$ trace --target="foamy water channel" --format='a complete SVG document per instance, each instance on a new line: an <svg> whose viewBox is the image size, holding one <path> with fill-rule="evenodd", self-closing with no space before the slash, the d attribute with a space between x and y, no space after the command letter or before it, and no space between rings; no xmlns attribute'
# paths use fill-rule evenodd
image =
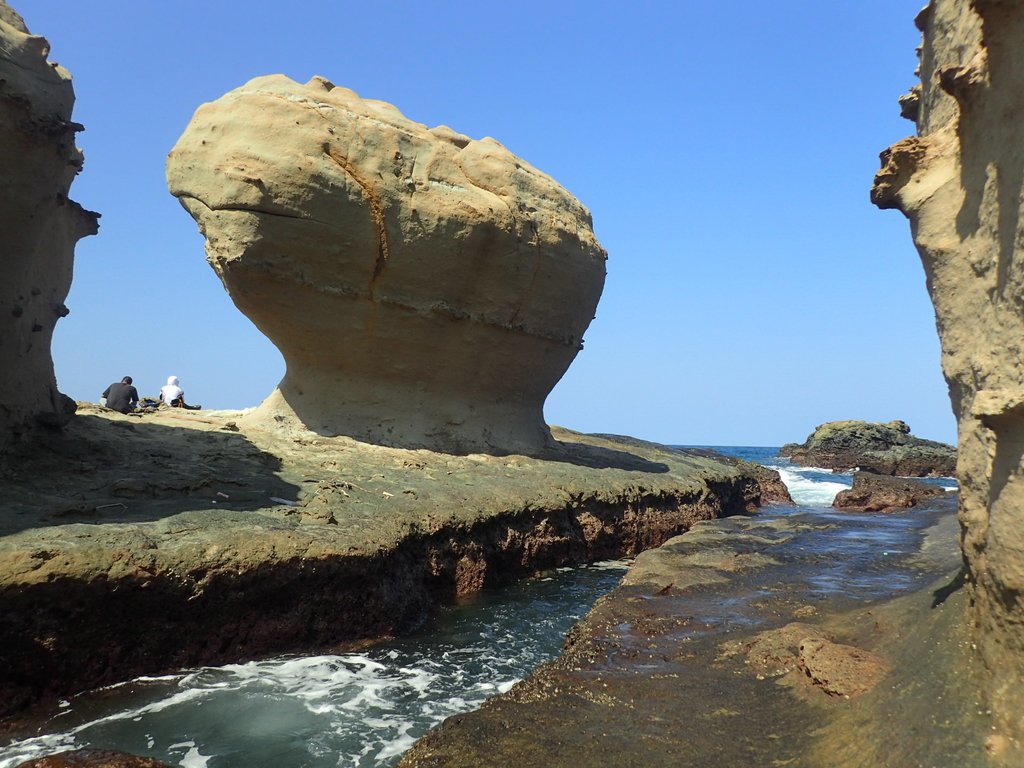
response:
<svg viewBox="0 0 1024 768"><path fill-rule="evenodd" d="M135 680L74 698L38 730L42 734L0 747L0 768L12 768L24 760L61 750L85 747L108 748L155 757L184 768L366 766L392 766L414 741L450 715L475 709L487 698L504 691L543 662L557 656L568 629L589 610L595 600L618 584L629 563L618 561L556 572L443 610L417 634L357 654L285 658L196 670L185 674Z"/></svg>

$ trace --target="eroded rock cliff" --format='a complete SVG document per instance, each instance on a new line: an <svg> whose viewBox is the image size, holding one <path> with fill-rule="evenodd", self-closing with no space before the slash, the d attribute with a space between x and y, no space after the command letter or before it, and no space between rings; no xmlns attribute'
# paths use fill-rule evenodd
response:
<svg viewBox="0 0 1024 768"><path fill-rule="evenodd" d="M207 239L207 256L237 306L276 344L288 363L285 378L253 417L271 426L297 422L320 434L342 434L381 444L459 451L536 452L551 441L542 413L543 401L578 352L603 287L606 254L593 236L590 213L557 183L489 138L476 141L443 126L432 128L410 121L391 105L364 99L319 77L303 85L280 75L258 78L199 109L168 158L169 188L196 220Z"/></svg>
<svg viewBox="0 0 1024 768"><path fill-rule="evenodd" d="M74 411L74 403L58 392L51 353L51 339L57 320L68 313L64 301L70 288L75 243L82 237L97 232L97 217L69 199L69 187L84 162L73 138L82 127L70 120L74 98L69 72L47 60L50 44L42 37L31 34L18 14L0 0L0 223L3 278L0 282L0 316L4 317L0 342L0 450L38 425L61 426Z"/></svg>
<svg viewBox="0 0 1024 768"><path fill-rule="evenodd" d="M1021 190L1024 179L1024 60L1018 55L1024 40L1024 6L997 0L932 0L917 18L925 40L921 50L920 83L902 102L905 115L917 120L917 136L900 141L884 153L871 197L882 208L898 208L909 218L933 300L943 352L943 365L959 427L960 514L964 557L972 590L974 641L990 674L987 695L1001 729L1018 738L1024 733L1024 483L1021 462L1024 451L1024 275Z"/></svg>

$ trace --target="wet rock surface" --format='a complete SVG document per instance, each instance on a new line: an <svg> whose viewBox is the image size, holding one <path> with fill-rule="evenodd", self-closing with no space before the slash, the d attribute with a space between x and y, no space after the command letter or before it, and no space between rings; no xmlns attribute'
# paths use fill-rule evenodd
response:
<svg viewBox="0 0 1024 768"><path fill-rule="evenodd" d="M853 476L853 488L838 492L833 503L834 508L862 512L889 511L914 507L925 500L945 496L946 490L938 486L904 478L898 478L866 472L856 472Z"/></svg>
<svg viewBox="0 0 1024 768"><path fill-rule="evenodd" d="M819 425L802 444L787 444L780 449L780 455L789 458L796 464L803 466L816 466L841 471L864 470L878 474L911 477L952 477L956 470L956 449L949 445L912 436L908 425L904 422L875 423L859 421L835 421Z"/></svg>
<svg viewBox="0 0 1024 768"><path fill-rule="evenodd" d="M36 703L142 674L294 651L337 648L402 632L418 625L433 604L554 567L634 554L660 544L700 520L750 510L757 501L760 489L752 472L653 444L582 435L555 428L556 448L547 459L519 456L454 455L381 447L299 431L282 441L280 434L239 428L240 414L170 410L143 416L125 416L85 404L66 429L0 460L0 489L10 502L0 524L0 715L10 718Z"/></svg>
<svg viewBox="0 0 1024 768"><path fill-rule="evenodd" d="M421 741L402 759L401 766L519 765L524 766L629 765L775 765L810 766L983 765L986 719L969 720L970 703L946 687L949 722L970 722L953 747L946 738L937 749L931 734L902 735L897 761L878 757L885 744L865 748L868 762L846 753L851 730L845 718L871 722L889 697L893 677L906 681L903 659L893 650L935 602L933 580L958 566L954 499L943 499L912 514L844 516L824 511L804 513L772 507L751 516L701 523L657 549L640 555L618 589L598 602L588 617L570 632L563 655L476 712L451 718ZM911 590L915 608L889 609L888 597ZM904 758L912 749L933 761L918 763Z"/></svg>

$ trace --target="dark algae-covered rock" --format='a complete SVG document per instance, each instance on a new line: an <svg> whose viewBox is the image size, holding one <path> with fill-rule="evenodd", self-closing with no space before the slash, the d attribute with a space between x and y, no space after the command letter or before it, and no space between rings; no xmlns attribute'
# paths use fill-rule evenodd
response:
<svg viewBox="0 0 1024 768"><path fill-rule="evenodd" d="M168 764L153 758L136 756L118 751L97 749L80 749L82 750L66 751L21 763L17 768L171 768Z"/></svg>
<svg viewBox="0 0 1024 768"><path fill-rule="evenodd" d="M880 423L850 420L829 422L818 426L802 444L785 444L779 454L802 466L817 466L841 471L859 469L879 474L912 477L952 476L956 469L956 449L947 444L915 437L910 434L910 427L903 421Z"/></svg>
<svg viewBox="0 0 1024 768"><path fill-rule="evenodd" d="M947 493L943 488L912 479L898 478L867 472L855 472L853 487L838 493L832 505L838 509L869 512L882 511L888 512L917 506L922 500L943 496Z"/></svg>

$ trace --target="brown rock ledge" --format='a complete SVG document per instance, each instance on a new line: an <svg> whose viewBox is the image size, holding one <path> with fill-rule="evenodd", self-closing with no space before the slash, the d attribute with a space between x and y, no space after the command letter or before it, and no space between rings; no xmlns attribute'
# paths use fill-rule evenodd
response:
<svg viewBox="0 0 1024 768"><path fill-rule="evenodd" d="M838 509L867 512L882 511L888 512L915 506L924 500L944 496L947 492L944 488L910 479L898 478L866 472L855 472L853 478L853 487L839 492L833 502L833 506Z"/></svg>
<svg viewBox="0 0 1024 768"><path fill-rule="evenodd" d="M140 417L124 416L84 404L64 432L52 434L0 461L0 490L7 506L0 527L0 716L11 719L34 704L142 674L281 653L341 648L403 632L418 624L434 603L556 566L632 554L656 546L700 520L746 511L759 501L759 487L751 472L652 444L553 430L558 442L547 457L453 455L380 447L298 431L283 441L277 433L239 430L239 413L171 411Z"/></svg>

